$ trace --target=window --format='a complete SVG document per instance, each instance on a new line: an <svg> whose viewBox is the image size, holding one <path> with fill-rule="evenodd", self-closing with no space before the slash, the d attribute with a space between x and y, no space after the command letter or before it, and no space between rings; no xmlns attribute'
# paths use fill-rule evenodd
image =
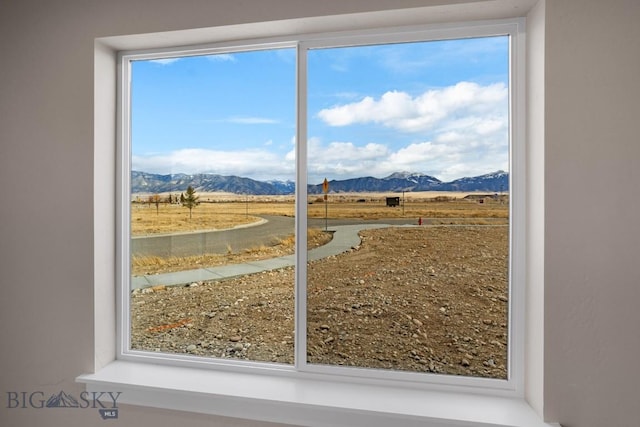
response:
<svg viewBox="0 0 640 427"><path fill-rule="evenodd" d="M295 130L295 49L285 48L131 61L131 206L130 210L131 238L131 349L237 360L248 360L292 364L294 335L295 163L293 137Z"/></svg>
<svg viewBox="0 0 640 427"><path fill-rule="evenodd" d="M121 248L120 255L121 301L120 355L125 360L152 358L163 363L188 363L232 369L262 369L287 375L320 374L428 384L481 387L497 390L515 390L521 382L521 254L518 242L521 231L521 151L514 43L517 25L511 23L439 30L402 29L354 34L309 36L294 40L265 40L174 50L122 53Z"/></svg>
<svg viewBox="0 0 640 427"><path fill-rule="evenodd" d="M484 425L546 426L524 399L524 281L533 281L532 291L541 283L524 264L524 250L539 256L543 236L537 233L525 234L525 194L527 210L535 212L527 220L539 224L540 205L535 208L536 196L525 190L525 177L540 177L544 167L541 156L530 156L527 176L524 170L524 19L433 25L441 19L486 19L487 8L466 5L445 7L451 13L444 18L440 7L239 25L157 34L107 37L96 40L95 59L94 209L95 223L95 372L77 377L91 392L120 391L122 403L293 424L314 425ZM125 110L116 114L116 105L130 106L128 73L117 79L127 60L162 59L184 56L202 56L281 48L302 48L319 49L510 35L509 111L511 146L509 163L510 261L508 380L379 369L345 368L312 362L304 366L213 358L182 354L131 350L129 339L130 271L128 221L123 221L121 213L129 211L131 204L128 182L130 114ZM534 383L541 378L539 345L538 336L529 336L527 372ZM245 40L184 49L151 50L163 46L185 46L218 40ZM534 315L527 309L528 328L537 328L542 306L533 303ZM298 204L296 230L306 230L306 207ZM542 89L543 80L530 74L528 80L534 90ZM534 54L528 66L538 71L543 66ZM498 16L516 16L517 10L504 7ZM400 211L402 195L389 198ZM297 172L297 183L306 184L307 174ZM540 43L542 34L533 32L533 39ZM296 271L307 267L308 256ZM536 114L540 104L529 103ZM294 347L300 353L304 339ZM301 30L319 35L299 35ZM400 26L420 24L419 29ZM296 319L303 315L298 304ZM112 164L116 151L119 165ZM535 266L536 262L530 254L527 259ZM409 209L408 194L403 208ZM112 286L115 281L128 287ZM306 360L305 353L295 361ZM120 267L114 274L111 265ZM349 31L329 34L325 31ZM541 181L532 180L533 188ZM297 160L308 157L303 152ZM298 233L299 241L307 235ZM307 123L298 116L296 122ZM307 131L299 125L297 132ZM305 62L297 66L305 70Z"/></svg>
<svg viewBox="0 0 640 427"><path fill-rule="evenodd" d="M314 365L345 366L401 371L506 379L508 338L509 214L509 36L486 37L316 48L307 50L308 179L310 183L307 213L309 224L322 224L322 216L331 218L335 237L357 230L362 241L347 253L309 262L307 272L307 362ZM328 197L323 197L320 184L328 176Z"/></svg>

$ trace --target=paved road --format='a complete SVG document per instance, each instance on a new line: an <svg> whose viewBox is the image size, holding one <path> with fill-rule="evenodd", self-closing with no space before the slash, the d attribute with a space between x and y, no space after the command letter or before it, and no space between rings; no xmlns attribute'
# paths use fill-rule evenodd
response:
<svg viewBox="0 0 640 427"><path fill-rule="evenodd" d="M229 248L234 252L263 244L270 245L277 243L279 239L294 233L294 219L290 217L276 216L264 216L265 222L257 225L217 231L188 233L145 237L136 237L131 240L131 252L136 255L152 256L183 256L196 255L204 253L227 253Z"/></svg>
<svg viewBox="0 0 640 427"><path fill-rule="evenodd" d="M160 285L170 286L179 285L202 281L218 280L282 268L296 265L296 255L287 255L274 258L238 264L232 264L170 273L136 276L131 277L131 289ZM309 251L307 255L308 260L317 260L346 251L360 243L359 231L363 229L388 227L386 224L368 224L363 223L356 225L344 225L331 227L328 229L334 233L332 240L327 244Z"/></svg>
<svg viewBox="0 0 640 427"><path fill-rule="evenodd" d="M131 282L132 289L141 288L157 285L178 285L208 280L216 280L291 266L296 263L295 254L240 264L234 264L170 273L132 277ZM187 250L192 243L193 248L204 247L208 241L211 247L223 245L226 252L225 239L234 234L243 235L242 239L235 237L233 241L238 245L243 242L251 247L274 238L274 230L282 232L283 236L290 235L293 231L294 222L293 218L278 217L265 217L269 222L254 226L225 231L202 233L192 233L188 235L155 237L133 239L151 247L155 244L162 244L164 238L169 242L177 241L183 250ZM355 219L346 220L328 220L328 230L334 233L333 238L328 244L311 250L307 254L308 260L316 260L345 251L359 244L360 240L358 232L363 229L388 227L389 226L416 225L417 220L407 219L362 220ZM309 219L309 224L315 227L323 228L326 221L322 220ZM217 236L227 236L222 239ZM241 250L239 246L234 250Z"/></svg>
<svg viewBox="0 0 640 427"><path fill-rule="evenodd" d="M273 245L281 239L294 233L294 218L279 216L263 216L264 222L258 225L250 226L218 231L185 233L159 236L137 237L131 239L131 252L136 255L145 256L183 256L198 255L204 253L227 253L229 248L234 252L262 245ZM383 223L393 225L416 224L416 218L406 218L402 219L367 220L353 219L330 219L326 222L329 227L348 225L379 224ZM308 225L324 229L326 220L309 218Z"/></svg>

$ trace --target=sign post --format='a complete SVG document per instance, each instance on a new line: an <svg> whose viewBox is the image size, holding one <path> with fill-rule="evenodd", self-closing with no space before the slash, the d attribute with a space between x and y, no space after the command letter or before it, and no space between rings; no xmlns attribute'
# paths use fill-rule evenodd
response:
<svg viewBox="0 0 640 427"><path fill-rule="evenodd" d="M328 217L328 207L327 203L328 197L327 195L329 191L329 183L327 179L325 178L322 185L323 185L324 200L325 206L325 231L328 231L327 219Z"/></svg>

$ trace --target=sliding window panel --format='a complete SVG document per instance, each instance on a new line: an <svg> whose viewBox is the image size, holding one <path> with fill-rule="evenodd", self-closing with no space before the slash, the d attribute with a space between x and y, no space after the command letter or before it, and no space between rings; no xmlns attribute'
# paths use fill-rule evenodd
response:
<svg viewBox="0 0 640 427"><path fill-rule="evenodd" d="M510 158L509 69L510 36L489 37L310 49L308 53L308 121L307 154L309 244L307 274L307 363L312 364L504 379L508 378L510 211L509 174Z"/></svg>
<svg viewBox="0 0 640 427"><path fill-rule="evenodd" d="M143 58L130 60L130 301L130 350L216 358L293 364L294 358L295 170L295 49L287 48L171 57Z"/></svg>

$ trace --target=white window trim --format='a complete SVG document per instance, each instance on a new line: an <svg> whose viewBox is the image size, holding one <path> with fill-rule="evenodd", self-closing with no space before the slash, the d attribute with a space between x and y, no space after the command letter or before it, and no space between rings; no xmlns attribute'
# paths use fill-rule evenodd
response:
<svg viewBox="0 0 640 427"><path fill-rule="evenodd" d="M135 404L273 421L318 425L389 425L385 422L370 423L374 419L398 419L419 421L426 425L468 425L544 426L523 399L523 327L521 322L517 333L509 335L516 362L509 370L518 378L507 387L494 387L491 395L476 394L481 390L487 391L484 379L444 376L438 387L429 390L395 376L392 381L359 379L346 375L326 375L320 369L316 372L293 372L270 364L240 363L230 369L202 370L193 367L202 364L225 368L230 366L216 362L177 357L171 365L157 364L160 360L147 353L125 355L107 342L110 336L116 342L113 324L120 322L105 303L114 292L96 285L96 320L101 313L108 320L96 325L96 373L79 376L77 381L87 383L87 388L94 391L111 389L123 391L122 402ZM105 157L113 159L114 131L105 128L103 136L97 137L100 127L96 119L96 159L100 159L101 166L96 162L96 187L95 206L110 204L101 200L100 195L115 194L115 188L99 178L101 172L112 177L116 162L104 162ZM132 37L96 41L96 66L112 63L118 44L126 46ZM113 103L101 106L97 100L110 97L101 90L105 78L115 78L113 72L96 71L96 117L112 113ZM524 138L524 77L518 80L519 88L510 88L521 93L516 99L521 105L519 117L512 117L513 128L521 133L511 138ZM511 294L513 312L524 313L524 296L522 291ZM443 33L442 38L455 38L455 27L441 24L429 29ZM524 168L524 153L513 152L512 167ZM113 256L96 248L96 261L113 260ZM513 191L524 191L524 177L519 181L511 181ZM524 53L524 33L518 35L519 52ZM470 24L480 27L506 23L493 21ZM515 228L518 237L511 242L524 242L524 231ZM96 221L115 219L108 214L96 214ZM115 246L115 239L102 235L99 240ZM521 32L524 22L520 20L509 20L508 25L517 25ZM525 66L521 57L511 68ZM362 37L369 38L368 31L359 31ZM237 372L238 367L257 368ZM519 275L525 275L525 269L518 267ZM240 382L242 391L232 386ZM272 43L281 43L282 39L274 38ZM247 411L247 402L252 402L251 410ZM121 360L112 360L116 353ZM101 332L108 338L98 338ZM512 281L525 278L512 277ZM334 420L329 414L337 414ZM182 366L185 361L190 367ZM404 393L406 398L398 399Z"/></svg>
<svg viewBox="0 0 640 427"><path fill-rule="evenodd" d="M385 44L509 35L511 40L510 55L510 98L511 110L520 111L516 103L524 96L513 83L522 81L519 48L522 21L468 23L464 26L429 29L411 27L395 28L378 31L333 34L307 35L293 40L271 39L246 40L212 45L163 50L124 52L119 54L121 111L118 115L121 121L120 129L119 158L120 195L116 209L121 239L121 249L118 253L118 277L122 286L118 298L118 318L121 319L118 358L124 360L149 360L148 352L130 350L130 256L129 239L131 222L129 209L131 164L130 117L130 68L133 61L140 60L297 47L298 89L298 107L297 140L303 142L297 144L296 167L297 174L296 197L296 234L299 247L306 248L307 215L306 210L307 191L306 120L307 51L317 48L328 48ZM524 333L522 308L517 305L524 287L514 275L524 270L523 253L511 244L509 269L510 283L509 331L508 380L458 376L310 364L306 360L306 334L296 334L296 366L270 364L162 353L153 357L157 362L170 364L197 362L204 366L214 366L218 369L263 369L270 372L279 371L286 375L294 375L298 372L311 372L329 375L343 375L365 379L372 377L404 382L413 381L428 388L438 385L457 386L476 389L484 388L489 392L521 394L522 386L521 353L522 340L516 339ZM516 133L520 127L519 113L510 114L510 143L511 227L512 241L519 241L524 228L521 217L524 189L517 185L519 176L524 175L523 141ZM306 304L307 250L297 250L296 255L296 331L306 331Z"/></svg>
<svg viewBox="0 0 640 427"><path fill-rule="evenodd" d="M342 426L385 427L391 426L452 427L490 426L533 427L552 426L542 422L528 404L522 399L480 395L471 393L420 390L377 384L362 384L343 381L328 381L323 376L310 374L299 378L208 370L193 368L147 364L116 360L96 374L81 376L78 381L85 383L89 392L120 391L120 403L289 424L334 427Z"/></svg>

